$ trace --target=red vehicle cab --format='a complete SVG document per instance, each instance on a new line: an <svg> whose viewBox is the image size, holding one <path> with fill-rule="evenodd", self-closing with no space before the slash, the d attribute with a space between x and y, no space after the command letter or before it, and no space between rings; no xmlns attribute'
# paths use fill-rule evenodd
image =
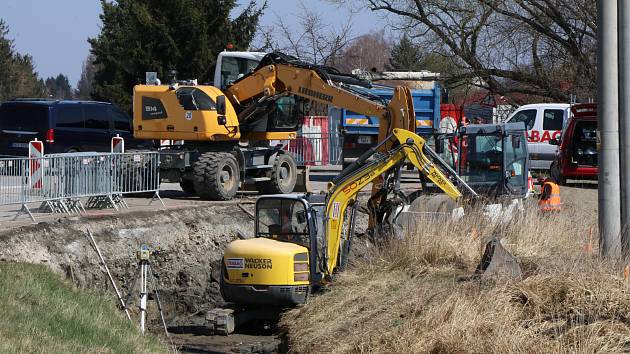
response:
<svg viewBox="0 0 630 354"><path fill-rule="evenodd" d="M579 104L571 107L571 116L559 140L554 139L550 140L550 144L559 145L558 151L550 169L551 177L559 184L565 184L567 179L586 180L597 180L598 176L597 127L597 104Z"/></svg>

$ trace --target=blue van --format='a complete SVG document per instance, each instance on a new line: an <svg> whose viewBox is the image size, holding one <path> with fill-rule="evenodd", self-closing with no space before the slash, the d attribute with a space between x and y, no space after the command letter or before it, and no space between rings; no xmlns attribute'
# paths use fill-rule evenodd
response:
<svg viewBox="0 0 630 354"><path fill-rule="evenodd" d="M109 152L111 139L118 134L125 139L125 149L152 149L153 141L133 139L132 119L126 114L112 104L103 102L37 99L17 99L0 103L0 155L27 157L28 142L36 138L44 143L44 154L72 152Z"/></svg>

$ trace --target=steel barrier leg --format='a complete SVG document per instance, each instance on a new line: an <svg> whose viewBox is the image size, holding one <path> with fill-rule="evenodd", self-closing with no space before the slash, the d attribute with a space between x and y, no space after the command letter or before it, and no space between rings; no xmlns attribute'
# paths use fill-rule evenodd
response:
<svg viewBox="0 0 630 354"><path fill-rule="evenodd" d="M80 199L78 199L78 203L79 213L85 214L87 213L85 208L83 204Z"/></svg>
<svg viewBox="0 0 630 354"><path fill-rule="evenodd" d="M116 204L111 195L107 195L107 197L112 206L115 210L116 211L118 212L119 210L118 206Z"/></svg>
<svg viewBox="0 0 630 354"><path fill-rule="evenodd" d="M153 196L149 202L148 205L151 205L154 200L157 199L158 199L163 207L166 208L165 204L164 203L159 194L159 192L160 191L156 190Z"/></svg>
<svg viewBox="0 0 630 354"><path fill-rule="evenodd" d="M13 219L13 221L17 220L18 217L25 211L29 216L34 223L36 221L34 217L26 204L22 204L22 206Z"/></svg>

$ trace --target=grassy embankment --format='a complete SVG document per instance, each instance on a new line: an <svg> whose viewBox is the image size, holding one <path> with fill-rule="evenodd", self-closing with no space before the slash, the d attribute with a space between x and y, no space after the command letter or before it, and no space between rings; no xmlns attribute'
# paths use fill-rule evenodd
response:
<svg viewBox="0 0 630 354"><path fill-rule="evenodd" d="M563 353L630 352L630 300L628 283L623 277L623 264L605 264L597 256L596 215L592 212L568 210L557 216L543 219L533 211L506 226L492 227L479 216L470 215L461 221L423 226L401 241L393 241L379 250L373 249L367 258L356 261L351 269L338 276L328 292L311 298L306 306L291 311L283 317L283 325L287 330L292 350L301 353L314 352L463 353L536 353L559 352ZM482 235L504 235L506 248L519 258L525 277L519 281L503 279L483 280L470 278L481 255Z"/></svg>
<svg viewBox="0 0 630 354"><path fill-rule="evenodd" d="M41 353L155 353L168 352L167 347L152 336L142 337L137 330L116 307L110 294L97 294L91 291L79 291L66 281L43 266L23 263L0 262L0 353L34 352Z"/></svg>

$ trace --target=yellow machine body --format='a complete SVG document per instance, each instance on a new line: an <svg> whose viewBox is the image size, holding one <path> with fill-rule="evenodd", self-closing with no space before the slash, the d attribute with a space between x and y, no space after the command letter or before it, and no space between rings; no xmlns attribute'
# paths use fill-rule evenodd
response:
<svg viewBox="0 0 630 354"><path fill-rule="evenodd" d="M202 110L198 109L186 109L178 100L177 91L187 86L181 86L174 90L165 85L152 86L146 85L136 85L134 89L134 106L143 108L134 110L134 133L136 138L149 139L157 139L219 141L240 139L239 122L234 108L230 102L226 100L226 125L219 124L217 110L213 109ZM214 102L223 94L219 89L212 86L194 86L189 88L199 90Z"/></svg>
<svg viewBox="0 0 630 354"><path fill-rule="evenodd" d="M310 277L309 254L307 248L293 243L280 241L268 238L256 238L245 240L235 240L225 249L222 267L221 292L224 299L243 305L266 305L274 307L294 306L305 302L310 289L309 282Z"/></svg>
<svg viewBox="0 0 630 354"><path fill-rule="evenodd" d="M297 244L265 238L255 238L247 240L237 240L229 244L224 253L226 279L233 284L262 285L309 285L309 279L296 280L296 274L308 272L308 249ZM307 271L301 270L296 272L296 264L303 264Z"/></svg>

